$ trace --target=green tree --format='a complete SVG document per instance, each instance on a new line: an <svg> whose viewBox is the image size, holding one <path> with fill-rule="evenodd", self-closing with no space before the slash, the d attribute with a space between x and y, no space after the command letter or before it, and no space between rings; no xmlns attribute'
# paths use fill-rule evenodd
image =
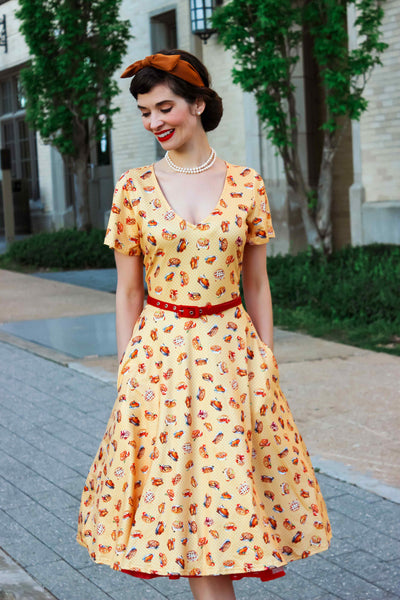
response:
<svg viewBox="0 0 400 600"><path fill-rule="evenodd" d="M21 72L21 79L27 98L27 120L39 133L44 142L55 146L74 173L76 205L75 216L78 229L88 229L90 225L88 190L88 167L91 143L102 136L111 127L113 114L119 109L112 106L112 100L118 93L118 86L112 77L115 70L119 67L126 52L129 36L130 22L119 20L119 9L122 0L23 0L19 0L20 7L16 14L21 22L20 30L25 37L31 57L30 65Z"/></svg>
<svg viewBox="0 0 400 600"><path fill-rule="evenodd" d="M331 221L332 175L333 159L349 119L359 120L367 105L363 92L369 76L375 65L381 64L380 56L387 46L382 42L379 30L382 21L383 13L380 0L278 0L232 0L214 12L213 24L223 45L232 51L235 63L232 73L234 82L240 84L243 90L254 93L260 118L269 138L282 157L287 183L294 191L298 200L309 245L331 251L332 242ZM305 32L310 36L313 57L317 66L323 101L323 143L317 190L311 189L301 169L298 142L298 128L295 93L294 72L299 59L300 45ZM355 5L356 15L355 24L358 40L358 48L350 49L347 28L347 11L350 4Z"/></svg>

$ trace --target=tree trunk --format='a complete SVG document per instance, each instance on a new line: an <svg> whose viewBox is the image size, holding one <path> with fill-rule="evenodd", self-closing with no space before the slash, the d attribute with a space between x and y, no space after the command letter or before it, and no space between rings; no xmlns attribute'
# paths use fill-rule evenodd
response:
<svg viewBox="0 0 400 600"><path fill-rule="evenodd" d="M318 199L316 217L316 224L323 247L326 253L332 252L332 229L331 216L332 194L332 172L334 153L334 147L329 133L325 131L321 165L318 184Z"/></svg>
<svg viewBox="0 0 400 600"><path fill-rule="evenodd" d="M310 214L308 206L308 197L303 193L302 201L300 205L303 223L304 226L308 244L314 248L321 249L323 244L317 228Z"/></svg>
<svg viewBox="0 0 400 600"><path fill-rule="evenodd" d="M89 198L89 189L88 174L87 157L82 155L75 160L73 165L74 175L75 205L75 215L76 225L78 230L89 230L91 225L90 221Z"/></svg>
<svg viewBox="0 0 400 600"><path fill-rule="evenodd" d="M300 162L296 152L294 159L294 163L289 183L288 173L286 173L288 183L294 191L299 203L303 223L306 235L308 245L321 250L322 244L318 229L311 215L310 210L308 205L309 201L307 193L307 189L301 169Z"/></svg>

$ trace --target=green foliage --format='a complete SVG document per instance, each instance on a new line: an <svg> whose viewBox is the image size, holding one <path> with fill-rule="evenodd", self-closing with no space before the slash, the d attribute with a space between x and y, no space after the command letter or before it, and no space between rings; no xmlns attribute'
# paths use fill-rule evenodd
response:
<svg viewBox="0 0 400 600"><path fill-rule="evenodd" d="M318 65L323 86L325 90L326 116L322 128L333 132L341 127L337 117L344 116L358 120L367 107L367 102L362 96L367 77L375 65L381 64L380 55L388 46L380 40L379 30L383 15L380 0L310 0L303 4L285 0L233 0L216 10L213 17L213 25L217 30L220 42L234 53L233 79L247 92L254 92L261 120L268 130L268 137L281 152L293 145L293 130L296 125L295 119L288 117L293 96L293 70L299 58L299 47L304 30L310 32L313 42L313 55ZM347 6L354 3L358 14L355 23L360 41L357 49L349 50L346 20Z"/></svg>
<svg viewBox="0 0 400 600"><path fill-rule="evenodd" d="M114 256L108 247L103 244L105 231L93 229L89 232L73 230L63 230L52 233L40 233L13 244L1 261L3 267L14 264L25 266L33 266L37 268L75 269L96 268L110 268L115 266Z"/></svg>
<svg viewBox="0 0 400 600"><path fill-rule="evenodd" d="M218 31L219 39L227 49L232 50L236 65L232 70L234 83L239 83L246 92L254 92L257 102L260 119L267 128L267 135L279 150L291 144L291 135L295 123L287 118L287 102L294 89L291 77L294 68L299 59L298 48L302 35L301 31L297 26L301 20L301 10L290 0L233 0L216 10L213 16L213 25Z"/></svg>
<svg viewBox="0 0 400 600"><path fill-rule="evenodd" d="M20 75L27 97L27 119L33 128L38 130L43 140L56 146L62 155L76 158L82 152L82 141L92 137L99 137L111 126L112 116L118 109L111 106L112 100L118 92L118 87L112 76L121 63L126 50L129 37L129 22L119 20L119 10L122 0L31 0L19 0L20 9L15 13L21 22L20 30L24 36L30 51L31 63ZM86 125L89 118L93 118L93 131L87 134Z"/></svg>
<svg viewBox="0 0 400 600"><path fill-rule="evenodd" d="M382 22L383 12L379 0L356 0L337 2L337 0L313 0L304 4L303 21L313 40L313 53L319 68L321 80L325 91L326 117L322 128L334 133L339 127L338 117L347 116L351 119L358 120L367 108L367 101L362 97L367 77L376 65L381 64L380 55L388 46L380 41L379 29ZM358 32L359 44L356 49L350 49L346 25L348 4L354 4L358 15L355 22L355 26Z"/></svg>
<svg viewBox="0 0 400 600"><path fill-rule="evenodd" d="M381 319L390 322L400 322L400 247L395 245L373 244L368 246L346 247L327 256L322 252L310 249L295 256L277 256L268 259L268 269L274 306L294 310L309 308L314 315L328 319L334 324L346 320L368 325Z"/></svg>
<svg viewBox="0 0 400 600"><path fill-rule="evenodd" d="M272 296L275 325L291 330L298 330L316 336L375 350L382 350L400 355L400 246L379 244L368 245L370 246L348 247L335 251L329 257L322 252L311 249L293 256L289 255L269 257L267 263Z"/></svg>
<svg viewBox="0 0 400 600"><path fill-rule="evenodd" d="M333 159L348 119L358 120L367 108L367 101L362 95L368 77L375 65L380 64L380 55L388 45L380 41L380 30L383 14L380 0L308 0L302 3L286 0L231 0L215 11L212 21L222 44L232 52L234 58L233 79L245 91L254 93L260 120L267 132L267 136L281 155L287 183L296 194L309 244L332 251L330 222L332 194L331 187ZM324 131L317 198L312 192L303 171L298 142L299 137L294 79L294 72L299 56L303 35L312 54L322 90L318 116L321 121L320 128ZM347 10L354 4L356 15L354 27L359 43L357 49L350 49L347 28Z"/></svg>

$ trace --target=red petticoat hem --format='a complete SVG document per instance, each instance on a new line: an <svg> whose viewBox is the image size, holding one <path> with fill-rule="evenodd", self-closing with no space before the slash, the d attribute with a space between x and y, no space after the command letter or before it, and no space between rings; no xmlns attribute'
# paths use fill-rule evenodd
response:
<svg viewBox="0 0 400 600"><path fill-rule="evenodd" d="M262 582L273 580L285 576L285 572L283 567L278 567L280 568L268 569L261 571L256 571L230 574L231 580L238 580L244 577L258 577ZM150 579L158 577L167 577L165 576L156 574L146 573L138 571L121 569L121 571L129 575L140 578L145 579ZM170 574L172 575L168 575L168 579L178 579L182 577L198 577L189 575L187 576L182 576L178 574L174 575Z"/></svg>

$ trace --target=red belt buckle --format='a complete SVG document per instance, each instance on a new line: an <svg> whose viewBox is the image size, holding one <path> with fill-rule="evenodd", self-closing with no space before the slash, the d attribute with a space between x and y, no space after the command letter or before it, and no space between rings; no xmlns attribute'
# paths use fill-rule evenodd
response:
<svg viewBox="0 0 400 600"><path fill-rule="evenodd" d="M184 306L178 306L176 311L175 311L179 316L188 317L198 318L204 314L206 313L205 309L197 306L190 307Z"/></svg>

